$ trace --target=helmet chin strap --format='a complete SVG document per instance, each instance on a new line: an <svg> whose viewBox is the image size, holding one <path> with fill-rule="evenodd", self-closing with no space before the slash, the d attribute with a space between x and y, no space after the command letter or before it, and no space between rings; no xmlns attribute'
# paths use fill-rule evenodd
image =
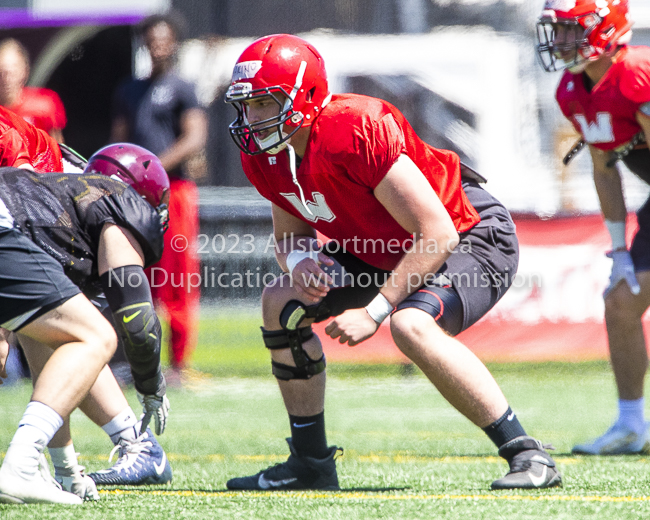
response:
<svg viewBox="0 0 650 520"><path fill-rule="evenodd" d="M286 147L288 143L285 141L279 142L278 141L282 140L277 136L278 132L274 132L267 137L263 139L256 139L257 143L260 148L264 148L267 146L271 146L277 142L278 144L270 148L265 152L275 156L278 153ZM282 139L286 138L287 136L286 132L281 132Z"/></svg>
<svg viewBox="0 0 650 520"><path fill-rule="evenodd" d="M307 204L305 199L303 190L297 179L296 166L296 156L294 148L287 142L286 145L289 155L290 170L292 175L292 180L294 184L298 187L301 201L304 207L309 214L313 215Z"/></svg>
<svg viewBox="0 0 650 520"><path fill-rule="evenodd" d="M588 60L583 58L581 61L574 63L571 65L566 67L571 73L576 74L582 73L585 69L588 63Z"/></svg>

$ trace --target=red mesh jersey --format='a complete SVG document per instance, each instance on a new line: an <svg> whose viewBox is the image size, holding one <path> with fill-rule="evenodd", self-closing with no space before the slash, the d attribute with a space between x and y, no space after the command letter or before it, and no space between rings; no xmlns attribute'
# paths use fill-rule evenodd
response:
<svg viewBox="0 0 650 520"><path fill-rule="evenodd" d="M9 108L22 117L28 122L38 128L48 133L54 128L58 129L62 129L66 126L67 122L64 106L58 94L50 89L30 87L24 87L19 98L16 103Z"/></svg>
<svg viewBox="0 0 650 520"><path fill-rule="evenodd" d="M247 177L263 196L289 213L309 223L320 233L345 245L346 250L375 267L392 270L403 255L405 242L410 239L410 234L400 226L374 196L373 190L378 185L401 154L407 154L423 173L443 203L459 232L467 231L481 220L466 197L461 185L459 157L455 153L430 147L419 138L399 110L383 100L352 94L335 95L313 124L307 149L297 171L297 179L303 190L311 215L302 205L298 188L292 181L287 152L249 156L242 153L242 164Z"/></svg>
<svg viewBox="0 0 650 520"><path fill-rule="evenodd" d="M37 172L63 172L63 167L60 149L57 142L45 132L30 124L16 114L0 105L0 147L2 147L2 158L0 159L2 166L19 166L26 163L31 164Z"/></svg>
<svg viewBox="0 0 650 520"><path fill-rule="evenodd" d="M585 86L582 74L564 73L556 92L556 98L563 113L571 122L587 143L603 150L612 150L629 141L642 130L635 117L641 105L650 102L650 48L629 46L623 49L616 55L614 63L600 81L589 91Z"/></svg>

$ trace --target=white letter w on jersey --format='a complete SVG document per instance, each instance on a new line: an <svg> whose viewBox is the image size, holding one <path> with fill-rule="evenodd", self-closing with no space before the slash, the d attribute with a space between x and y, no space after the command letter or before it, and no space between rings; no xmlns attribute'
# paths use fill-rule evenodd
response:
<svg viewBox="0 0 650 520"><path fill-rule="evenodd" d="M576 121L580 126L582 135L587 143L605 143L614 141L614 135L612 125L612 118L610 113L606 112L599 112L596 116L597 118L595 123L589 123L583 114L575 114L574 117Z"/></svg>
<svg viewBox="0 0 650 520"><path fill-rule="evenodd" d="M306 201L306 203L312 213L310 214L303 205L299 197L293 193L281 193L300 213L305 219L314 222L320 219L329 222L333 221L336 217L327 204L323 195L318 192L312 192L313 201Z"/></svg>

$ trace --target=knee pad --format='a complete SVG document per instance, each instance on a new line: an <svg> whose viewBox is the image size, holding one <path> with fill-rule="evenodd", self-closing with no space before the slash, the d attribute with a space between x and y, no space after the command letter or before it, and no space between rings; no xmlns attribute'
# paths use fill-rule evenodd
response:
<svg viewBox="0 0 650 520"><path fill-rule="evenodd" d="M148 372L154 369L158 363L152 364L151 359L159 360L161 333L161 326L151 302L143 302L126 306L113 313L116 330L120 339L123 343L126 355L135 372Z"/></svg>
<svg viewBox="0 0 650 520"><path fill-rule="evenodd" d="M438 286L425 286L420 289L408 297L396 306L395 312L407 308L417 308L431 315L439 326L450 335L454 336L461 332L462 328L464 315L462 301L456 290L449 286L442 287Z"/></svg>
<svg viewBox="0 0 650 520"><path fill-rule="evenodd" d="M327 305L322 301L313 305L306 305L298 300L290 300L281 311L279 319L280 323L283 329L292 330L296 330L305 319L314 319L317 323L320 318L328 316L330 311Z"/></svg>
<svg viewBox="0 0 650 520"><path fill-rule="evenodd" d="M289 330L269 331L262 328L262 336L266 347L271 350L286 349L290 349L296 366L295 367L272 361L272 372L277 379L287 381L293 379L309 379L325 370L326 364L324 353L319 360L312 360L307 354L302 346L303 342L308 340L313 336L313 332L310 326Z"/></svg>

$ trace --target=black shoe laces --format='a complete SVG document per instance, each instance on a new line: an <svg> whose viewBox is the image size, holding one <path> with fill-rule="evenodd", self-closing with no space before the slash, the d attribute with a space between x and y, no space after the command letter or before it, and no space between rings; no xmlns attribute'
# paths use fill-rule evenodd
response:
<svg viewBox="0 0 650 520"><path fill-rule="evenodd" d="M515 473L526 472L531 469L532 463L530 459L519 459L518 460L516 456L512 461L510 468L509 474Z"/></svg>
<svg viewBox="0 0 650 520"><path fill-rule="evenodd" d="M283 462L270 466L261 472L266 478L276 480L280 480L284 478L289 478L296 477L290 471L287 466L287 462Z"/></svg>
<svg viewBox="0 0 650 520"><path fill-rule="evenodd" d="M510 462L510 469L509 473L515 473L526 472L530 470L534 461L530 460L538 453L546 459L547 455L544 451L538 450L526 450L516 454ZM544 444L543 447L546 450L556 450L551 444ZM537 463L542 464L542 462L536 461Z"/></svg>

